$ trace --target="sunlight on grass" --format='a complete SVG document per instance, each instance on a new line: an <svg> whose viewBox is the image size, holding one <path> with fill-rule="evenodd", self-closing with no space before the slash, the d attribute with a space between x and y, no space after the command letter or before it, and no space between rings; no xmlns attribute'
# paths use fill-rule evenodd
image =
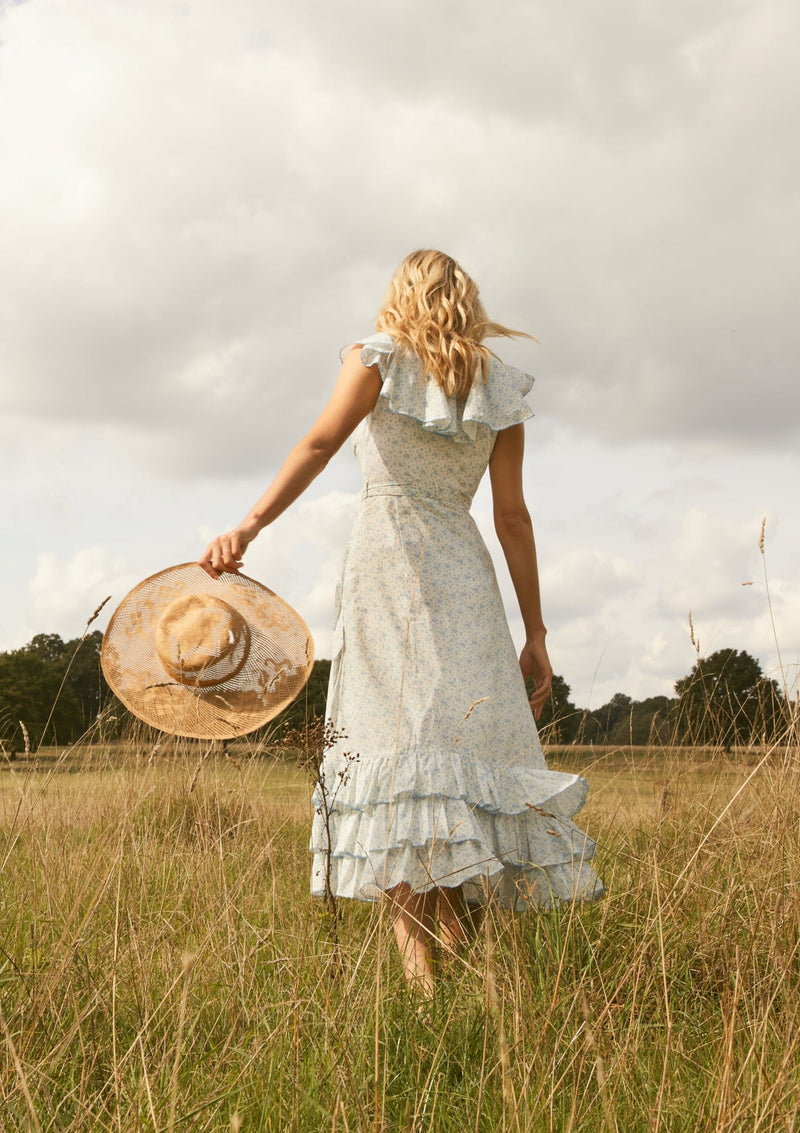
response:
<svg viewBox="0 0 800 1133"><path fill-rule="evenodd" d="M800 897L800 787L796 747L722 755L709 750L553 750L553 767L587 774L593 789L581 822L600 843L599 869L610 891L601 903L544 914L492 915L470 954L449 964L431 1009L420 1014L400 980L388 921L380 907L342 901L337 945L320 905L308 896L309 779L293 762L231 746L226 753L202 744L152 751L135 745L45 752L0 771L0 854L3 903L0 930L0 1064L5 1128L20 1129L475 1130L792 1130L800 1112Z"/></svg>

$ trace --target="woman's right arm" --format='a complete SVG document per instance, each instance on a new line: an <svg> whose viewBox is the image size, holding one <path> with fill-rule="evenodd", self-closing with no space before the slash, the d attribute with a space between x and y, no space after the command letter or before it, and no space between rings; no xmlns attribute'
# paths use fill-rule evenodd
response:
<svg viewBox="0 0 800 1133"><path fill-rule="evenodd" d="M377 366L365 367L360 360L360 349L353 349L345 359L330 401L307 435L292 449L272 483L242 521L230 531L212 540L198 563L212 577L217 579L222 572L238 572L244 552L260 531L275 519L300 496L326 465L359 423L373 408L380 392L381 380Z"/></svg>
<svg viewBox="0 0 800 1133"><path fill-rule="evenodd" d="M552 670L545 643L546 630L542 615L537 558L532 523L524 498L522 475L524 447L524 425L518 424L498 432L489 465L495 529L505 557L518 601L526 635L526 642L520 657L520 666L524 676L533 676L535 688L531 703L537 719L551 691Z"/></svg>

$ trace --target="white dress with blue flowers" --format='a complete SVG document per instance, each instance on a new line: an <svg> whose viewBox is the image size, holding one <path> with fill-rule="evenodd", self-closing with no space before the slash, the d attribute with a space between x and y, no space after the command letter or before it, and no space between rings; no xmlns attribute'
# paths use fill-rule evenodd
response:
<svg viewBox="0 0 800 1133"><path fill-rule="evenodd" d="M588 787L583 778L547 769L508 627L491 559L468 509L488 464L497 432L532 416L524 398L534 379L491 358L485 380L476 379L466 400L457 402L426 376L418 360L382 334L363 340L362 362L379 367L383 386L374 408L357 429L352 442L364 476L362 503L347 551L337 599L327 716L339 736L326 754L314 798L312 893L323 895L327 872L334 895L372 901L402 881L416 890L460 886L469 902L494 899L513 908L598 895L602 886L588 864L595 846L570 820L584 803Z"/></svg>

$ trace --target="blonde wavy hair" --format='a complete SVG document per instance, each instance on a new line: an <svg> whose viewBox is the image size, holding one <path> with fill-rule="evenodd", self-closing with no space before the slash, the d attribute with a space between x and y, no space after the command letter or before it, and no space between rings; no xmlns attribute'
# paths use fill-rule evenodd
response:
<svg viewBox="0 0 800 1133"><path fill-rule="evenodd" d="M386 292L375 323L377 329L390 335L397 344L417 356L428 374L449 395L462 398L467 395L478 375L485 378L489 356L494 354L482 343L486 337L533 337L489 320L480 299L477 285L455 260L441 251L426 249L415 251L405 258L396 271Z"/></svg>

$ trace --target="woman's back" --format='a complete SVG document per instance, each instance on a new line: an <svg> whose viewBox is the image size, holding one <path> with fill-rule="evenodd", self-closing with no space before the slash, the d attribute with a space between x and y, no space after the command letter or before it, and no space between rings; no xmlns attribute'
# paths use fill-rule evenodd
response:
<svg viewBox="0 0 800 1133"><path fill-rule="evenodd" d="M353 442L367 492L389 485L407 489L407 494L446 500L468 507L488 466L497 431L532 415L522 396L532 385L531 377L491 359L486 378L477 378L468 396L460 401L448 395L427 376L415 355L396 349L390 337L384 334L365 339L361 352L362 362L379 367L382 379L381 393L373 410L354 433Z"/></svg>
<svg viewBox="0 0 800 1133"><path fill-rule="evenodd" d="M450 438L426 431L417 419L390 411L383 399L379 398L374 410L361 424L354 435L353 445L361 467L364 489L368 492L380 487L395 486L404 489L407 494L452 501L468 508L487 467L496 435L486 426L481 425L475 443L467 445L455 445Z"/></svg>

